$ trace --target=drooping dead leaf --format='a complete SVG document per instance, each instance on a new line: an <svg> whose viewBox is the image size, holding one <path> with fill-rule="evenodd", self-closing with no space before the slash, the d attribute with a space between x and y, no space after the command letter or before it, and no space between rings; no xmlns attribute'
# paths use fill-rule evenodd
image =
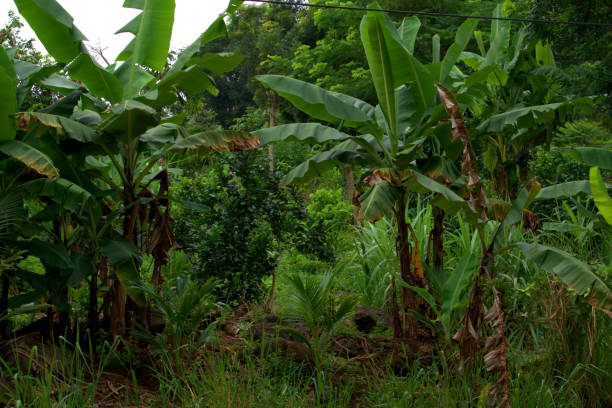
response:
<svg viewBox="0 0 612 408"><path fill-rule="evenodd" d="M491 271L487 268L486 273L490 283L493 294L494 303L485 316L485 321L495 327L495 332L485 341L485 350L487 353L484 357L485 366L488 373L499 372L500 376L497 382L487 393L491 398L488 405L500 408L510 408L509 389L509 377L507 347L507 341L505 333L502 306L501 294L494 284Z"/></svg>
<svg viewBox="0 0 612 408"><path fill-rule="evenodd" d="M363 184L366 186L372 187L379 184L383 182L385 180L379 175L381 174L373 173L372 174L368 176L363 179Z"/></svg>
<svg viewBox="0 0 612 408"><path fill-rule="evenodd" d="M398 187L401 183L395 182L393 178L389 169L383 168L385 169L377 169L372 172L372 174L364 178L363 184L367 186L372 187L381 183L384 181L388 182L390 185Z"/></svg>
<svg viewBox="0 0 612 408"><path fill-rule="evenodd" d="M476 211L481 211L481 218L486 221L486 215L484 211L488 203L488 200L481 184L481 178L476 170L476 156L471 145L469 135L458 104L455 97L446 89L437 83L435 85L439 96L451 121L453 138L453 141L460 139L464 146L461 165L462 171L468 175L468 188L470 192L470 203Z"/></svg>
<svg viewBox="0 0 612 408"><path fill-rule="evenodd" d="M199 133L177 141L172 148L175 150L196 150L196 152L205 154L211 151L222 152L232 151L233 152L250 150L254 150L260 148L260 141L258 137L246 132L230 131L223 130L219 131L210 131Z"/></svg>
<svg viewBox="0 0 612 408"><path fill-rule="evenodd" d="M168 197L170 183L167 169L166 168L155 177L160 180L160 187L155 202L151 209L153 212L152 216L154 221L152 244L153 249L152 254L154 261L154 269L151 283L158 287L164 282L161 272L161 267L170 261L170 250L173 248L179 249L180 247L175 238L171 226L170 207ZM161 211L160 207L165 207L165 211Z"/></svg>
<svg viewBox="0 0 612 408"><path fill-rule="evenodd" d="M527 209L523 209L523 229L526 230L530 230L534 232L535 232L539 229L540 225L539 221L536 215L531 211Z"/></svg>

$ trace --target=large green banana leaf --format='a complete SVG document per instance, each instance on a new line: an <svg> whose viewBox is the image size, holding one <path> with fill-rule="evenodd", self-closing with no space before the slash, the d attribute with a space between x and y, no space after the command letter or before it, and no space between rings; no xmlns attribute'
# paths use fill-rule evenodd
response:
<svg viewBox="0 0 612 408"><path fill-rule="evenodd" d="M80 122L63 116L56 115L38 112L24 112L17 115L19 126L21 130L28 130L33 128L37 124L54 129L58 135L63 135L83 143L99 143L105 141L95 130L95 129Z"/></svg>
<svg viewBox="0 0 612 408"><path fill-rule="evenodd" d="M157 111L149 106L134 100L125 100L112 107L110 113L99 126L102 131L109 133L113 133L118 135L120 142L127 143L138 137L159 120Z"/></svg>
<svg viewBox="0 0 612 408"><path fill-rule="evenodd" d="M536 198L537 200L562 199L572 197L581 194L585 194L590 195L592 192L590 182L587 180L583 180L579 181L574 181L566 182L542 188Z"/></svg>
<svg viewBox="0 0 612 408"><path fill-rule="evenodd" d="M38 82L44 87L53 90L60 93L65 96L66 96L77 90L81 89L81 85L75 82L64 76L55 73Z"/></svg>
<svg viewBox="0 0 612 408"><path fill-rule="evenodd" d="M261 83L277 92L281 96L288 100L297 108L313 118L335 124L344 121L344 126L351 127L356 127L366 122L373 121L374 107L356 98L334 92L328 91L315 85L302 81L287 77L275 75L260 75L256 77Z"/></svg>
<svg viewBox="0 0 612 408"><path fill-rule="evenodd" d="M594 305L604 309L609 309L612 305L612 293L606 284L595 274L590 266L567 253L558 249L532 243L519 242L512 245L520 249L523 254L527 258L546 271L556 275L567 285L581 295L586 295L592 299Z"/></svg>
<svg viewBox="0 0 612 408"><path fill-rule="evenodd" d="M181 90L188 95L198 94L206 91L212 95L218 95L218 89L215 87L213 79L201 69L195 65L191 65L184 69L169 73L164 76L157 86L145 95L149 99L154 101L150 104L158 109L177 100L177 88Z"/></svg>
<svg viewBox="0 0 612 408"><path fill-rule="evenodd" d="M408 51L412 54L414 53L414 48L417 37L418 32L421 26L421 22L417 16L412 16L404 19L398 30L401 38Z"/></svg>
<svg viewBox="0 0 612 408"><path fill-rule="evenodd" d="M181 52L178 54L177 59L166 75L170 75L181 70L186 66L188 61L192 59L194 55L196 55L205 44L216 39L227 35L227 30L222 16L220 16L208 27L206 31L202 33L198 39L188 46Z"/></svg>
<svg viewBox="0 0 612 408"><path fill-rule="evenodd" d="M71 211L76 212L93 196L81 187L70 181L62 178L52 179L42 178L27 182L22 186L31 196L45 196L51 198L57 203L61 204L63 208Z"/></svg>
<svg viewBox="0 0 612 408"><path fill-rule="evenodd" d="M591 99L587 98L578 98L571 101L568 101L543 105L515 108L503 113L495 115L486 120L477 127L477 130L486 133L501 133L506 127L527 128L533 128L544 123L552 122L558 116L562 121L570 110L577 110L585 112L589 112L592 108L593 104Z"/></svg>
<svg viewBox="0 0 612 408"><path fill-rule="evenodd" d="M67 69L72 78L82 81L93 95L104 98L112 102L117 102L122 99L123 89L119 81L95 62L82 44L82 40L87 40L73 24L73 19L56 0L15 0L17 7L28 23L36 33L38 37L49 53L57 62L68 64Z"/></svg>
<svg viewBox="0 0 612 408"><path fill-rule="evenodd" d="M595 203L603 217L609 225L612 225L612 200L608 194L605 182L598 167L592 167L590 170L590 183Z"/></svg>
<svg viewBox="0 0 612 408"><path fill-rule="evenodd" d="M318 123L293 123L259 130L251 133L258 136L262 145L282 141L300 141L319 144L331 141L342 141L352 137L333 128L322 125Z"/></svg>
<svg viewBox="0 0 612 408"><path fill-rule="evenodd" d="M503 61L507 52L510 42L510 37L511 25L510 21L498 20L492 20L491 24L490 47L486 55L484 63L482 67L488 66L494 64L498 64L499 66L503 66ZM503 17L502 7L503 7L502 3L499 3L493 13L493 17L498 18Z"/></svg>
<svg viewBox="0 0 612 408"><path fill-rule="evenodd" d="M120 99L129 99L133 96L137 96L145 86L155 84L156 78L151 73L139 66L134 66L129 59L116 69L112 76L117 81L122 85L123 93Z"/></svg>
<svg viewBox="0 0 612 408"><path fill-rule="evenodd" d="M17 108L17 99L16 92L17 80L15 71L12 63L3 47L0 44L0 141L10 140L14 139L16 133L13 116Z"/></svg>
<svg viewBox="0 0 612 408"><path fill-rule="evenodd" d="M120 54L117 58L118 62L130 59L130 65L135 69L138 64L160 71L164 68L168 54L174 20L175 0L147 0L143 2L134 2L129 0L124 3L124 7L141 9L142 13L117 32L128 32L134 34L134 38Z"/></svg>
<svg viewBox="0 0 612 408"><path fill-rule="evenodd" d="M300 184L311 180L322 175L328 171L342 164L348 164L359 160L364 161L371 162L371 156L367 153L358 151L360 147L354 140L349 139L339 144L330 150L319 153L299 165L292 170L284 177L283 182L287 184Z"/></svg>
<svg viewBox="0 0 612 408"><path fill-rule="evenodd" d="M193 65L206 69L216 75L220 75L233 70L245 59L241 55L234 53L207 53L199 57L195 57L186 62L188 66Z"/></svg>
<svg viewBox="0 0 612 408"><path fill-rule="evenodd" d="M85 53L80 55L72 62L68 68L70 76L84 83L92 95L104 98L113 103L118 102L123 99L124 89L120 81L107 71L98 65L98 63L88 54Z"/></svg>
<svg viewBox="0 0 612 408"><path fill-rule="evenodd" d="M59 3L55 0L15 0L15 3L20 13L26 20L44 46L47 51L57 62L64 63L69 63L82 52L81 41L86 39L84 35L74 26L73 19Z"/></svg>
<svg viewBox="0 0 612 408"><path fill-rule="evenodd" d="M466 19L459 27L456 34L454 43L448 49L442 61L440 73L439 81L444 84L446 79L462 53L467 46L478 23L478 20L472 19Z"/></svg>
<svg viewBox="0 0 612 408"><path fill-rule="evenodd" d="M60 176L52 161L47 155L32 146L21 141L13 140L0 142L0 152L20 161L30 168L45 176L55 178Z"/></svg>
<svg viewBox="0 0 612 408"><path fill-rule="evenodd" d="M392 213L396 203L401 194L401 189L391 186L388 182L384 181L369 188L360 198L361 204L361 215L367 219L373 220Z"/></svg>
<svg viewBox="0 0 612 408"><path fill-rule="evenodd" d="M394 84L393 69L390 52L384 45L385 41L383 30L386 26L380 25L376 15L368 14L362 20L360 29L361 31L361 37L372 77L380 106L388 124L391 136L394 140L393 145L396 145L398 134L397 130L398 126L397 116L398 110Z"/></svg>
<svg viewBox="0 0 612 408"><path fill-rule="evenodd" d="M607 170L612 170L612 149L606 148L582 147L574 148L572 154L579 160L591 166L595 166Z"/></svg>
<svg viewBox="0 0 612 408"><path fill-rule="evenodd" d="M395 97L395 88L403 85L410 84L410 89L413 94L413 99L420 112L424 112L435 103L434 81L430 71L413 56L404 42L401 35L387 16L377 12L370 12L362 19L361 28L362 40L380 105L387 120L393 138L397 137L398 126L397 121L397 101Z"/></svg>

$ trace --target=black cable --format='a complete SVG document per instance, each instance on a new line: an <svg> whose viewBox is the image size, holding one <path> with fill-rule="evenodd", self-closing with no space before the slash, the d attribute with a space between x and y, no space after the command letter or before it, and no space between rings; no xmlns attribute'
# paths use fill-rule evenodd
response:
<svg viewBox="0 0 612 408"><path fill-rule="evenodd" d="M274 0L244 0L249 2L264 3L287 6L296 6L316 8L337 9L357 11L377 11L391 13L440 17L465 18L469 18L485 20L495 20L534 23L553 24L576 25L589 26L612 27L611 23L588 22L576 21L567 21L523 18L501 17L460 15L460 14L436 12L402 10L376 9L361 7L333 5L289 2Z"/></svg>

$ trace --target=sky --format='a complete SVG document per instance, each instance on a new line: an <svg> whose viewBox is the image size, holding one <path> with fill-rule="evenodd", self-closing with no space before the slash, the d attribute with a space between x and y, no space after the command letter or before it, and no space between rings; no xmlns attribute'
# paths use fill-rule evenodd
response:
<svg viewBox="0 0 612 408"><path fill-rule="evenodd" d="M74 17L74 23L89 40L88 44L96 47L101 46L104 51L104 55L109 61L113 61L134 36L128 33L113 34L138 14L138 10L121 8L124 0L56 0ZM176 0L175 19L171 46L171 50L177 50L191 44L225 8L229 0ZM8 10L18 11L12 0L0 0L0 23L3 27L8 21ZM35 34L26 24L21 31L21 37L25 39L36 38ZM44 48L39 41L35 41L35 46L44 52ZM22 22L26 21L22 17Z"/></svg>

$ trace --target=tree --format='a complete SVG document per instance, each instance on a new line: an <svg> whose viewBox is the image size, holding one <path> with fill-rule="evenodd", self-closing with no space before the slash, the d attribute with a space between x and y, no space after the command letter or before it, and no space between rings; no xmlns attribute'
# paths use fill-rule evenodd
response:
<svg viewBox="0 0 612 408"><path fill-rule="evenodd" d="M16 49L15 57L16 59L36 64L40 64L44 59L42 54L33 45L33 39L26 40L21 37L20 32L23 25L18 16L10 9L8 12L9 21L4 28L0 29L0 44L6 49Z"/></svg>

